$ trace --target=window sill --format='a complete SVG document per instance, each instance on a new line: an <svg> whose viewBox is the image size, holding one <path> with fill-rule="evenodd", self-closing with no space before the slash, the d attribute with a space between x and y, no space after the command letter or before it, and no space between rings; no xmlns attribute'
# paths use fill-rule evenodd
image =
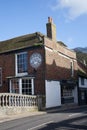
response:
<svg viewBox="0 0 87 130"><path fill-rule="evenodd" d="M27 71L26 73L17 73L16 75L17 77L24 76L28 75Z"/></svg>

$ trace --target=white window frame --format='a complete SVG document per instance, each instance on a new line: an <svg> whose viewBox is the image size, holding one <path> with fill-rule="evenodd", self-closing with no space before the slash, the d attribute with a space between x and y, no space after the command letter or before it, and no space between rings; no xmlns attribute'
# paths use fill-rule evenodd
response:
<svg viewBox="0 0 87 130"><path fill-rule="evenodd" d="M23 76L23 75L27 75L28 74L28 72L18 73L18 66L17 66L17 56L22 54L27 54L27 52L21 52L21 53L17 53L17 54L15 54L15 74L16 74L16 76ZM27 62L28 62L28 61ZM28 63L27 63L28 64Z"/></svg>
<svg viewBox="0 0 87 130"><path fill-rule="evenodd" d="M0 78L1 82L0 81L0 86L2 86L2 68L0 66L0 76L1 74Z"/></svg>
<svg viewBox="0 0 87 130"><path fill-rule="evenodd" d="M34 95L34 78L30 77L32 78L28 77L23 77L25 78L18 78L19 82L19 94L22 94L22 79L30 79L32 84L32 95ZM12 89L11 86L12 88L11 80L10 81L10 93L12 93Z"/></svg>
<svg viewBox="0 0 87 130"><path fill-rule="evenodd" d="M85 83L85 78L83 77L81 77L81 85L83 85L84 87Z"/></svg>

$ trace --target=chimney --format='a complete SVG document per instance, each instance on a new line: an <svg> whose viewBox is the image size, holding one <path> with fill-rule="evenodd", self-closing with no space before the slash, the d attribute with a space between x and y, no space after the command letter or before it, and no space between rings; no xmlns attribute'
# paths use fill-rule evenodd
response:
<svg viewBox="0 0 87 130"><path fill-rule="evenodd" d="M47 37L51 38L53 41L56 41L56 27L54 23L53 25L53 19L50 17L48 17L48 23L46 25L47 33Z"/></svg>
<svg viewBox="0 0 87 130"><path fill-rule="evenodd" d="M86 65L86 61L84 60L83 59L83 64Z"/></svg>

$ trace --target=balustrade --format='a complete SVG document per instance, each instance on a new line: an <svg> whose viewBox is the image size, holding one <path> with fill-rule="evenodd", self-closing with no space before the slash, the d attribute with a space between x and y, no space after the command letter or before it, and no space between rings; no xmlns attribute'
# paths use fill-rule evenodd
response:
<svg viewBox="0 0 87 130"><path fill-rule="evenodd" d="M22 107L27 106L38 106L38 100L37 96L25 95L18 94L6 93L0 93L0 105L1 107L6 106L24 106Z"/></svg>

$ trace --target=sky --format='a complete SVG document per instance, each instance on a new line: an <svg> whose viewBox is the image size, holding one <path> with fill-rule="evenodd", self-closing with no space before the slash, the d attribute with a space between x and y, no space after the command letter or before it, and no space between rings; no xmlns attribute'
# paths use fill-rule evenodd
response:
<svg viewBox="0 0 87 130"><path fill-rule="evenodd" d="M87 0L0 0L0 41L2 41L16 37L32 33L36 32L40 32L46 35L46 24L48 21L48 17L52 17L53 21L56 26L57 32L57 40L60 41L64 42L68 47L68 48L72 49L78 47L87 47Z"/></svg>

